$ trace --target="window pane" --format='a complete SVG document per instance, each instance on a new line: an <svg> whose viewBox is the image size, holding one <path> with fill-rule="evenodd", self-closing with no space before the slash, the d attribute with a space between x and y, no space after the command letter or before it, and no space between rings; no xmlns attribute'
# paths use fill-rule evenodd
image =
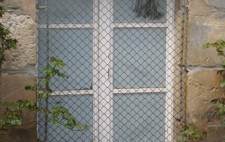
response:
<svg viewBox="0 0 225 142"><path fill-rule="evenodd" d="M46 23L46 18L47 20L46 15L46 13L44 9L39 9L38 12L38 22L39 24L43 24Z"/></svg>
<svg viewBox="0 0 225 142"><path fill-rule="evenodd" d="M49 23L52 24L63 24L74 23L79 24L92 23L93 17L93 0L48 0L48 7ZM41 13L39 13L39 22L43 24L45 22L43 17L45 16L43 12Z"/></svg>
<svg viewBox="0 0 225 142"><path fill-rule="evenodd" d="M136 29L114 29L114 51L113 55L114 55L113 61L114 65L113 68L114 74L113 79L114 77L114 88L140 88L161 87L165 87L165 77L166 79L165 67L166 57L165 59L166 51L166 28L138 28Z"/></svg>
<svg viewBox="0 0 225 142"><path fill-rule="evenodd" d="M92 89L92 46L93 48L92 41L92 29L65 29L63 30L57 29L49 31L49 37L46 36L46 31L42 30L39 31L39 73L43 73L43 67L46 67L47 57L55 57L63 60L66 65L61 71L66 73L68 75L68 79L64 79L59 77L56 77L50 81L52 82L51 86L52 90L69 90L80 89L85 90ZM49 39L49 48L47 50L46 37ZM39 76L44 76L41 74L39 74ZM49 53L49 55L46 54Z"/></svg>
<svg viewBox="0 0 225 142"><path fill-rule="evenodd" d="M49 122L48 124L47 133L47 141L50 142L62 142L66 141L71 142L69 141L84 142L92 142L93 134L93 98L90 94L86 96L50 96L49 99L49 109L50 107L59 105L64 107L68 109L70 113L72 113L76 120L82 124L86 124L90 127L86 130L79 130L75 128L73 129L68 129L61 125L58 126L53 124ZM38 132L39 136L38 138L42 141L44 140L45 132L45 123L43 122L45 117L44 115L39 114L39 119L38 128L39 126ZM40 101L40 104L44 109L45 105L45 101Z"/></svg>
<svg viewBox="0 0 225 142"><path fill-rule="evenodd" d="M114 128L113 126L114 134L114 142L163 142L165 139L165 109L166 111L165 104L166 100L165 99L165 94L115 94L113 99L114 103L113 110L114 108L113 117L113 122Z"/></svg>
<svg viewBox="0 0 225 142"><path fill-rule="evenodd" d="M166 0L114 0L114 22L118 23L123 22L121 23L131 22L135 22L133 23L140 22L165 22L166 20Z"/></svg>
<svg viewBox="0 0 225 142"><path fill-rule="evenodd" d="M47 66L47 39L46 41L47 35L47 31L44 29L39 29L38 32L38 77L44 76L43 75L43 67Z"/></svg>
<svg viewBox="0 0 225 142"><path fill-rule="evenodd" d="M38 13L37 17L38 15L38 23L46 23L46 18L47 20L46 16L47 17L45 8L46 2L45 0L38 0L37 7Z"/></svg>

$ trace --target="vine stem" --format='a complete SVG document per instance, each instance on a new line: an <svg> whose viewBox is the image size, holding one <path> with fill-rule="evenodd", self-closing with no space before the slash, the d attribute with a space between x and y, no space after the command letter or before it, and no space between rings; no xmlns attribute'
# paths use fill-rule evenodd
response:
<svg viewBox="0 0 225 142"><path fill-rule="evenodd" d="M47 94L47 96L45 100L45 103L46 107L45 105L46 110L48 113L46 114L45 115L45 127L44 132L45 130L45 135L44 142L47 142L48 126L48 119L49 107L49 94ZM45 90L46 89L47 91L50 87L49 88L49 83L47 83L46 86ZM48 78L50 77L45 77Z"/></svg>

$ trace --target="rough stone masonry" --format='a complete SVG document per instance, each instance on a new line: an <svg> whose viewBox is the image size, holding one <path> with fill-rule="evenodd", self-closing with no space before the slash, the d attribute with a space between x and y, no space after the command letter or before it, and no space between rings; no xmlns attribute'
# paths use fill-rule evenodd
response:
<svg viewBox="0 0 225 142"><path fill-rule="evenodd" d="M37 45L36 38L36 30L35 15L36 11L35 6L35 0L6 0L5 3L8 11L0 20L6 28L7 27L11 32L13 37L18 40L17 48L13 50L6 51L6 60L3 65L3 70L1 78L1 84L0 88L1 92L1 96L3 99L6 98L13 101L17 99L25 97L24 94L28 94L24 90L24 86L35 82L36 75L35 70ZM28 98L35 98L34 93L31 95L27 95ZM29 8L33 7L33 11ZM13 93L21 93L17 95ZM15 89L11 89L12 86ZM15 90L17 90L23 91L21 92ZM14 84L17 82L19 84Z"/></svg>
<svg viewBox="0 0 225 142"><path fill-rule="evenodd" d="M34 92L30 91L27 91L23 88L27 85L31 85L36 83L36 74L35 70L37 45L36 38L36 25L35 21L36 9L35 10L36 4L36 0L5 0L5 5L9 11L5 14L4 14L2 19L0 19L4 26L8 27L12 34L12 37L18 39L18 46L15 50L7 51L6 54L6 61L3 65L3 70L2 75L0 79L1 84L0 87L0 96L5 100L9 101L14 102L18 100L25 99L35 100L36 96ZM14 129L9 131L0 131L0 142L36 142L36 121L21 128ZM26 117L27 121L36 120L36 112L30 113Z"/></svg>
<svg viewBox="0 0 225 142"><path fill-rule="evenodd" d="M189 11L187 27L187 62L188 76L186 98L187 119L189 123L194 123L201 129L209 132L214 132L215 129L219 129L212 135L208 135L204 142L218 142L222 141L225 131L223 127L218 127L210 124L210 117L208 114L208 110L210 109L211 105L210 101L215 98L223 94L224 90L218 89L218 84L220 77L216 72L221 69L221 64L222 58L217 57L215 50L211 49L202 49L202 45L208 42L213 42L219 39L225 39L225 4L224 0L188 0L189 4L187 6ZM7 26L14 33L13 36L18 39L18 47L16 50L8 52L5 64L3 65L4 69L0 82L3 82L0 88L0 96L7 100L14 101L23 98L35 99L35 94L32 92L28 92L23 89L25 85L36 83L36 75L35 70L37 45L36 40L36 3L35 5L36 0L6 0L5 3L9 10L9 13L5 14L2 19L3 24ZM0 135L0 142L21 142L28 141L30 142L35 141L35 137L36 131L35 124L31 124L27 129L22 128L23 134L18 133L18 130L14 130L3 135ZM36 117L30 116L30 120Z"/></svg>
<svg viewBox="0 0 225 142"><path fill-rule="evenodd" d="M221 80L221 76L217 74L217 71L222 69L221 64L223 59L217 56L215 49L203 49L202 46L206 43L210 42L214 42L221 39L225 40L225 0L189 0L188 8L189 12L187 43L187 67L188 72L186 101L187 119L188 123L192 123L199 127L202 131L207 131L208 135L202 142L222 142L224 138L225 128L215 124L211 118L209 110L212 106L211 100L219 97L224 94L224 90L219 88L219 81Z"/></svg>

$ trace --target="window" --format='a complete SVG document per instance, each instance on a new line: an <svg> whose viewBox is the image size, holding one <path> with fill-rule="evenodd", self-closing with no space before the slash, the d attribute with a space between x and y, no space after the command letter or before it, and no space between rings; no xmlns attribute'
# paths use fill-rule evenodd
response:
<svg viewBox="0 0 225 142"><path fill-rule="evenodd" d="M174 12L174 0L64 0L39 0L39 35L39 49L38 53L39 57L39 74L41 77L41 70L47 63L46 61L48 57L53 56L60 58L66 63L66 67L63 69L70 77L65 81L59 78L53 78L51 87L54 91L49 99L50 106L59 103L66 106L74 115L78 120L84 123L88 123L90 127L88 131L71 130L58 126L47 125L49 130L45 131L44 123L39 122L39 138L42 139L42 136L47 135L49 141L75 140L80 142L99 141L106 142L159 141L173 141L173 108L174 50L173 18Z"/></svg>

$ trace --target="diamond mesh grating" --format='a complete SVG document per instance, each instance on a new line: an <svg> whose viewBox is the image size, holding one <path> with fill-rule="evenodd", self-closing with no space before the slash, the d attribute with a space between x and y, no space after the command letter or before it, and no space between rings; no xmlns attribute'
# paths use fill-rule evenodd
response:
<svg viewBox="0 0 225 142"><path fill-rule="evenodd" d="M48 64L48 57L55 57L65 61L66 66L61 70L69 76L68 80L56 77L51 80L50 86L54 93L49 96L47 101L39 100L39 105L44 108L46 107L50 108L55 105L61 105L67 108L79 122L90 125L87 130L71 129L54 125L49 122L38 122L38 141L43 142L171 142L176 140L179 133L181 124L184 120L183 92L184 88L182 79L184 76L183 71L180 65L183 64L184 28L184 0L81 0L38 0L38 73L39 77L43 76L43 68ZM38 119L47 121L48 117L42 114L38 114Z"/></svg>

